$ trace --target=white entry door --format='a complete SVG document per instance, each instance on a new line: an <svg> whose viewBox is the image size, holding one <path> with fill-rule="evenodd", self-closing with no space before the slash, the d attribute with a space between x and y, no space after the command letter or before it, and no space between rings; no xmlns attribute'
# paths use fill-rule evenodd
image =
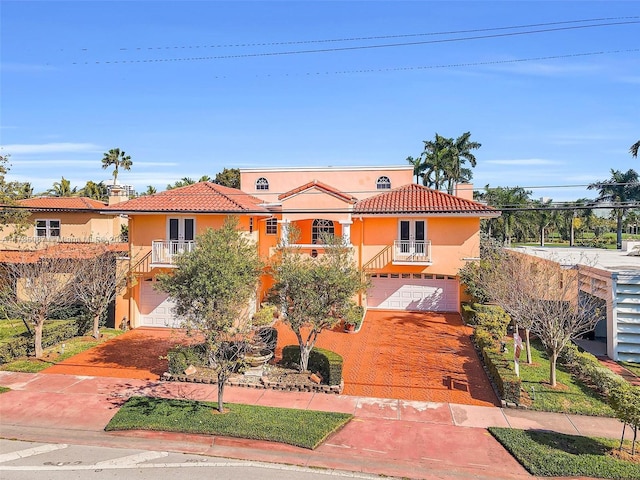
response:
<svg viewBox="0 0 640 480"><path fill-rule="evenodd" d="M410 254L425 255L426 226L426 220L400 220L398 224L398 238L400 241L400 253L405 254Z"/></svg>

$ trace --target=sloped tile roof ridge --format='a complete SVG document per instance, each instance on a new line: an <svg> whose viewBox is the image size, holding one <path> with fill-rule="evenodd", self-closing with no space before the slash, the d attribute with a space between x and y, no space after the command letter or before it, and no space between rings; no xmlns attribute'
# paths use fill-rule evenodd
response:
<svg viewBox="0 0 640 480"><path fill-rule="evenodd" d="M413 183L398 187L360 201L355 206L354 213L462 213L499 214L498 210L475 201L466 199Z"/></svg>
<svg viewBox="0 0 640 480"><path fill-rule="evenodd" d="M344 199L349 202L353 203L357 202L357 198L347 193L341 191L336 188L315 179L278 196L279 201L284 199L307 190L311 188L316 187L327 192L328 193L339 197Z"/></svg>
<svg viewBox="0 0 640 480"><path fill-rule="evenodd" d="M48 208L71 209L89 209L96 210L103 209L108 203L87 197L81 196L66 197L44 196L44 195L16 201L20 206L36 208Z"/></svg>

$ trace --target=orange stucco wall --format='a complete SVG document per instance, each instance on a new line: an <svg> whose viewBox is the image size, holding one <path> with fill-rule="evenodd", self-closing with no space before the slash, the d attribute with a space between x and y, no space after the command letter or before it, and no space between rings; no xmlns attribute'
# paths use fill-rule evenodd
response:
<svg viewBox="0 0 640 480"><path fill-rule="evenodd" d="M241 189L246 192L270 202L277 201L277 196L314 180L321 182L361 199L380 193L382 192L376 189L376 182L379 177L386 176L391 180L391 189L411 183L413 179L413 171L411 166L396 166L394 167L326 167L322 168L316 167L289 169L285 168L249 169L241 169ZM256 180L262 177L269 181L269 191L257 190L255 186Z"/></svg>

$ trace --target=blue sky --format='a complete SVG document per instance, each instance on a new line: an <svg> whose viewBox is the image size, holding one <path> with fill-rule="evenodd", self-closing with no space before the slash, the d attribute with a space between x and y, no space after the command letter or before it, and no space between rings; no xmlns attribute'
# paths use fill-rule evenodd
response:
<svg viewBox="0 0 640 480"><path fill-rule="evenodd" d="M80 188L89 180L110 180L110 171L101 170L101 159L105 151L118 146L132 156L133 167L118 178L142 192L148 184L160 189L182 177L213 176L226 167L362 165L402 165L437 133L454 138L469 130L479 143L473 185L531 187L534 196L566 200L595 195L583 185L609 177L609 169L640 169L640 159L633 159L627 150L640 136L640 1L432 2L366 1L107 2L1 1L1 93L0 144L12 163L9 179L31 182L37 192L46 190L63 176Z"/></svg>

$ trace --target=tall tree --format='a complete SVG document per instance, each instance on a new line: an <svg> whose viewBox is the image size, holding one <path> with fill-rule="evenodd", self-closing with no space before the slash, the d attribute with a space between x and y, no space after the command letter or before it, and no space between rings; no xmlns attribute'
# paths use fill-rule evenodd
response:
<svg viewBox="0 0 640 480"><path fill-rule="evenodd" d="M611 169L611 176L609 179L594 183L589 185L587 189L598 190L599 195L597 201L607 202L611 203L615 212L616 220L616 228L617 236L616 241L617 249L622 249L622 235L623 219L631 201L640 201L640 186L638 173L632 169L624 173L618 170Z"/></svg>
<svg viewBox="0 0 640 480"><path fill-rule="evenodd" d="M633 157L636 158L637 158L639 149L640 149L640 141L639 141L635 143L630 147L630 152Z"/></svg>
<svg viewBox="0 0 640 480"><path fill-rule="evenodd" d="M10 170L9 155L6 155L0 155L0 206L0 231L7 225L14 225L14 235L20 235L28 225L29 212L23 209L15 208L11 208L16 205L16 201L23 198L28 198L24 194L27 188L30 197L33 191L29 183L7 181L6 176Z"/></svg>
<svg viewBox="0 0 640 480"><path fill-rule="evenodd" d="M471 169L464 167L464 163L468 162L471 167L476 167L477 161L475 156L472 151L481 148L481 143L470 140L471 132L465 132L450 143L448 150L445 171L445 175L447 179L447 191L450 195L454 193L454 187L456 183L461 183L470 181L473 175Z"/></svg>
<svg viewBox="0 0 640 480"><path fill-rule="evenodd" d="M58 197L71 197L77 195L77 187L71 188L70 180L64 178L64 175L59 182L54 182L52 188L47 193L53 196Z"/></svg>
<svg viewBox="0 0 640 480"><path fill-rule="evenodd" d="M237 218L228 218L219 230L209 229L197 238L194 250L180 255L177 260L177 267L174 272L159 275L159 286L176 302L175 313L184 319L184 326L197 333L205 339L209 367L217 370L218 406L220 412L224 411L224 386L230 375L243 363L252 329L248 305L255 294L258 280L262 270L256 246L237 228Z"/></svg>
<svg viewBox="0 0 640 480"><path fill-rule="evenodd" d="M315 258L301 254L299 248L283 245L279 247L277 256L272 265L274 285L271 291L271 301L284 313L283 320L294 332L300 345L300 371L307 371L309 356L321 331L333 328L337 323L346 318L355 307L353 297L365 288L360 271L355 266L351 250L342 238L324 238L325 249L324 253Z"/></svg>
<svg viewBox="0 0 640 480"><path fill-rule="evenodd" d="M106 169L113 165L114 168L113 173L114 181L113 185L117 185L117 179L120 167L125 170L130 170L133 163L130 156L126 155L126 153L118 148L114 148L105 153L102 160L102 168Z"/></svg>
<svg viewBox="0 0 640 480"><path fill-rule="evenodd" d="M23 319L26 324L34 327L35 335L35 358L41 358L43 354L42 335L44 324L60 309L69 305L73 299L73 291L71 287L76 279L75 268L76 262L56 252L40 251L36 253L29 251L25 251L22 258L17 259L12 263L7 263L0 265L0 270L5 281L0 283L0 303L10 317Z"/></svg>
<svg viewBox="0 0 640 480"><path fill-rule="evenodd" d="M492 229L491 236L497 237L500 236L502 241L508 246L511 246L514 219L518 215L515 209L524 208L530 201L530 196L532 192L521 187L491 187L486 184L482 198L489 205L503 212L500 218L487 220L489 224L499 227Z"/></svg>
<svg viewBox="0 0 640 480"><path fill-rule="evenodd" d="M235 168L227 169L229 168L224 168L222 172L218 172L215 177L213 181L214 183L232 188L241 189L240 180L240 173L239 169Z"/></svg>

